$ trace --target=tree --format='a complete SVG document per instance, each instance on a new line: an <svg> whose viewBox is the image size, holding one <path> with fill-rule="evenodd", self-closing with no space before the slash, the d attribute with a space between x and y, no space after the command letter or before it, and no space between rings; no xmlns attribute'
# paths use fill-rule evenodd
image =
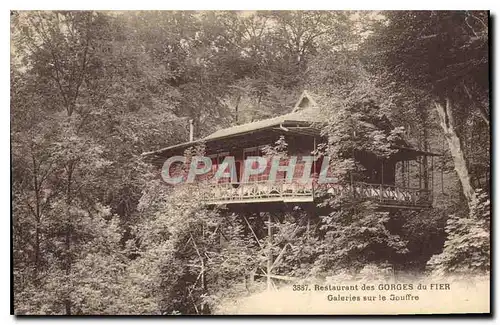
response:
<svg viewBox="0 0 500 325"><path fill-rule="evenodd" d="M471 165L466 156L466 151L463 147L469 125L479 123L478 118L485 128L489 129L488 91L489 87L488 72L488 12L450 11L428 11L426 12L391 12L387 14L388 22L379 29L367 43L375 47L377 53L375 62L382 63L386 78L397 83L399 88L415 89L429 94L431 102L439 117L440 123L453 159L456 171L462 186L463 193L470 207L474 194L474 189L471 179ZM482 139L489 146L489 136ZM483 158L489 155L487 151L482 154Z"/></svg>

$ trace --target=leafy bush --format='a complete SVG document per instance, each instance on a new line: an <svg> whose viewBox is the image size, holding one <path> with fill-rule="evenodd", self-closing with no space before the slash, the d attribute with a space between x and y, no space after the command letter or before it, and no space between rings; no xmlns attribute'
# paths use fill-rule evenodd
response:
<svg viewBox="0 0 500 325"><path fill-rule="evenodd" d="M467 272L488 271L490 267L490 203L488 195L479 189L475 194L471 207L469 217L465 218L455 215L451 215L448 221L445 229L448 237L444 245L443 252L432 257L428 264L429 268L436 273L458 273Z"/></svg>
<svg viewBox="0 0 500 325"><path fill-rule="evenodd" d="M390 263L395 255L407 253L406 244L398 235L392 233L387 229L386 225L390 218L388 213L376 211L376 207L370 202L362 202L351 197L337 200L337 206L333 206L331 212L327 215L322 217L322 222L320 228L323 232L321 242L322 254L315 263L319 270L351 269L358 272L366 265L370 263Z"/></svg>

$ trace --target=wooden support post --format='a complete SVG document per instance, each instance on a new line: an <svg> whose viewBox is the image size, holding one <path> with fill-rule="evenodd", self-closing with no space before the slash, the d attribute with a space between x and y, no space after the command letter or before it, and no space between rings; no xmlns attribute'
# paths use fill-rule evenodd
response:
<svg viewBox="0 0 500 325"><path fill-rule="evenodd" d="M310 238L310 216L308 213L307 218L307 227L306 231L307 235L307 240L311 239Z"/></svg>
<svg viewBox="0 0 500 325"><path fill-rule="evenodd" d="M202 274L201 279L201 285L203 290L206 290L205 277L205 268L204 259L202 255L201 258L201 270ZM205 228L203 224L202 226L202 237L204 240L205 232Z"/></svg>
<svg viewBox="0 0 500 325"><path fill-rule="evenodd" d="M313 217L314 213L314 205L310 206L312 207L307 207L306 210L306 216L307 220L306 229L306 237L308 241L310 238L311 219ZM293 236L295 233L294 231L294 233Z"/></svg>
<svg viewBox="0 0 500 325"><path fill-rule="evenodd" d="M257 236L247 219L243 214L243 217L248 227L252 233L257 243L261 249L263 248Z"/></svg>
<svg viewBox="0 0 500 325"><path fill-rule="evenodd" d="M268 213L268 246L267 251L268 249L267 270L267 290L270 291L272 286L271 272L272 266L272 226L271 222L272 222L270 213Z"/></svg>
<svg viewBox="0 0 500 325"><path fill-rule="evenodd" d="M381 184L384 184L384 161L382 158L381 165Z"/></svg>
<svg viewBox="0 0 500 325"><path fill-rule="evenodd" d="M190 236L191 242L200 260L200 272L192 288L194 288L199 279L201 279L201 286L202 290L206 290L205 279L205 268L204 259L200 252L194 239L191 233L190 232ZM202 303L201 308L202 313L203 313L204 307L204 303ZM199 312L195 305L195 309L199 315ZM193 304L195 304L195 303L193 299Z"/></svg>
<svg viewBox="0 0 500 325"><path fill-rule="evenodd" d="M419 188L422 188L422 181L423 167L423 163L424 163L422 159L421 158L420 156L417 160L419 167Z"/></svg>
<svg viewBox="0 0 500 325"><path fill-rule="evenodd" d="M408 160L407 163L407 187L410 188L411 188L411 160Z"/></svg>
<svg viewBox="0 0 500 325"><path fill-rule="evenodd" d="M313 140L313 173L317 172L316 171L316 137L314 137Z"/></svg>
<svg viewBox="0 0 500 325"><path fill-rule="evenodd" d="M431 183L430 190L433 191L434 185L434 158L435 157L431 156L431 166L429 176L431 180Z"/></svg>
<svg viewBox="0 0 500 325"><path fill-rule="evenodd" d="M406 187L406 183L405 176L406 178L405 171L405 163L406 163L403 159L401 162L401 177L402 187Z"/></svg>
<svg viewBox="0 0 500 325"><path fill-rule="evenodd" d="M423 161L423 169L424 167L423 174L424 187L427 191L429 188L429 176L430 178L429 171L429 164L427 155L422 157Z"/></svg>

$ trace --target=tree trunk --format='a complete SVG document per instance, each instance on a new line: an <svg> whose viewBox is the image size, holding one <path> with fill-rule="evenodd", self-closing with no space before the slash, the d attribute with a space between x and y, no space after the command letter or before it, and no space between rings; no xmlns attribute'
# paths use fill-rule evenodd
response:
<svg viewBox="0 0 500 325"><path fill-rule="evenodd" d="M440 103L436 102L434 103L440 119L440 124L442 128L451 153L453 159L455 170L456 171L462 186L463 193L467 201L469 209L474 195L474 190L472 186L471 179L466 160L465 155L462 149L462 144L455 128L455 121L453 115L450 99L447 98L444 106Z"/></svg>
<svg viewBox="0 0 500 325"><path fill-rule="evenodd" d="M266 280L267 286L267 290L270 291L271 289L271 285L272 285L271 281L272 257L272 222L271 215L272 214L268 213L268 246L267 251L268 249L267 255L268 253L267 260L267 266L266 270L267 274L267 282Z"/></svg>
<svg viewBox="0 0 500 325"><path fill-rule="evenodd" d="M35 266L34 270L35 274L35 283L37 283L38 279L40 259L40 220L41 222L40 213L40 195L38 179L38 170L36 162L35 156L32 151L33 175L33 183L35 195L35 205L36 203L35 210Z"/></svg>
<svg viewBox="0 0 500 325"><path fill-rule="evenodd" d="M65 250L66 254L65 259L65 272L68 279L71 273L72 262L71 257L71 237L72 227L71 223L72 219L70 206L72 201L72 194L71 189L72 179L74 168L74 161L70 161L68 168L67 182L66 197L66 210L67 216L65 234ZM64 303L65 305L65 311L66 315L71 315L71 309L72 305L70 297L70 293L68 292ZM70 284L71 287L71 281Z"/></svg>

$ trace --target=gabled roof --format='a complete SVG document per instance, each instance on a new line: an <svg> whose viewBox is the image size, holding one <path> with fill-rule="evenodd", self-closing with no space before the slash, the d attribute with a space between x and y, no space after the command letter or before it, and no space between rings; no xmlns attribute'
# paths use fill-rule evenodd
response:
<svg viewBox="0 0 500 325"><path fill-rule="evenodd" d="M157 154L178 148L187 147L194 144L223 139L228 137L241 135L276 126L288 123L306 124L310 124L321 121L316 103L308 93L304 91L294 107L292 112L275 117L234 126L219 130L201 139L195 141L182 143L150 152L146 152L142 154L144 156L153 154Z"/></svg>
<svg viewBox="0 0 500 325"><path fill-rule="evenodd" d="M253 133L257 131L291 124L310 125L314 123L324 123L325 120L321 118L318 105L312 96L306 91L304 91L294 106L292 112L275 117L234 126L219 130L203 138L194 141L182 143L157 150L143 153L142 156L146 156L160 154L175 149L186 148L195 144L204 143L236 136ZM408 142L404 140L401 147L410 150L417 152ZM374 124L363 122L368 126L375 128ZM422 154L432 154L426 153L422 152ZM387 120L389 124L391 123Z"/></svg>
<svg viewBox="0 0 500 325"><path fill-rule="evenodd" d="M294 107L291 113L300 111L302 109L310 107L316 108L317 104L313 97L305 90L304 90L294 106Z"/></svg>
<svg viewBox="0 0 500 325"><path fill-rule="evenodd" d="M284 123L291 122L298 122L311 123L320 121L317 116L316 112L311 109L303 110L302 111L294 112L282 115L276 117L248 123L231 127L217 131L211 134L204 138L204 140L210 140L222 138L229 136L250 132L265 128L279 125Z"/></svg>

